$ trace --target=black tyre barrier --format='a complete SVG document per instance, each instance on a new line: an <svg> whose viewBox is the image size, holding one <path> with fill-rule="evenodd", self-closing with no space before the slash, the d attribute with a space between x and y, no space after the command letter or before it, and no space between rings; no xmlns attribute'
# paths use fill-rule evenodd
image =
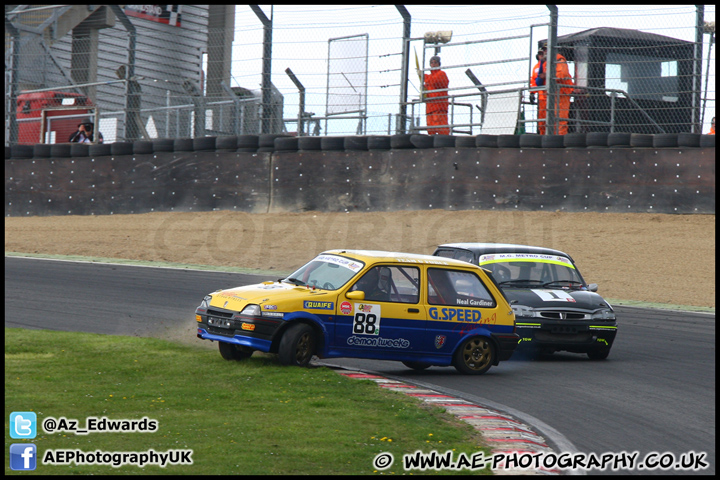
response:
<svg viewBox="0 0 720 480"><path fill-rule="evenodd" d="M274 140L274 147L275 151L298 151L298 137L279 137Z"/></svg>
<svg viewBox="0 0 720 480"><path fill-rule="evenodd" d="M700 147L701 134L691 133L678 133L678 147Z"/></svg>
<svg viewBox="0 0 720 480"><path fill-rule="evenodd" d="M456 136L455 139L455 147L460 148L476 148L476 136Z"/></svg>
<svg viewBox="0 0 720 480"><path fill-rule="evenodd" d="M280 134L262 134L258 136L258 147L270 147L274 148L275 139L279 137L284 137L288 135Z"/></svg>
<svg viewBox="0 0 720 480"><path fill-rule="evenodd" d="M564 135L542 135L542 148L564 148Z"/></svg>
<svg viewBox="0 0 720 480"><path fill-rule="evenodd" d="M348 136L344 138L344 150L361 151L368 151L367 140L367 136Z"/></svg>
<svg viewBox="0 0 720 480"><path fill-rule="evenodd" d="M448 148L446 147L454 148L456 145L456 137L451 135L433 135L433 148Z"/></svg>
<svg viewBox="0 0 720 480"><path fill-rule="evenodd" d="M700 147L705 148L715 148L715 135L709 135L703 134L700 138Z"/></svg>
<svg viewBox="0 0 720 480"><path fill-rule="evenodd" d="M33 158L49 158L51 155L51 144L36 144L32 146L33 150Z"/></svg>
<svg viewBox="0 0 720 480"><path fill-rule="evenodd" d="M496 135L484 134L480 134L476 136L476 141L475 143L476 147L480 147L497 148L498 146L498 136Z"/></svg>
<svg viewBox="0 0 720 480"><path fill-rule="evenodd" d="M193 151L210 151L215 150L216 146L216 141L217 137L212 136L210 137L199 137L193 139Z"/></svg>
<svg viewBox="0 0 720 480"><path fill-rule="evenodd" d="M32 145L13 145L9 147L11 151L9 156L12 158L32 158L34 149Z"/></svg>
<svg viewBox="0 0 720 480"><path fill-rule="evenodd" d="M83 143L73 143L71 145L70 152L72 157L87 157L89 154L89 144Z"/></svg>
<svg viewBox="0 0 720 480"><path fill-rule="evenodd" d="M220 136L216 138L216 150L221 151L236 151L238 147L237 142L238 141L237 136L233 135L229 136Z"/></svg>
<svg viewBox="0 0 720 480"><path fill-rule="evenodd" d="M329 136L331 137L321 137L321 150L326 151L340 151L344 149L344 141L345 137L335 137Z"/></svg>
<svg viewBox="0 0 720 480"><path fill-rule="evenodd" d="M133 142L133 154L153 154L154 150L152 141L141 140L137 140Z"/></svg>
<svg viewBox="0 0 720 480"><path fill-rule="evenodd" d="M189 138L174 139L174 151L179 152L183 151L184 152L193 151L193 139Z"/></svg>
<svg viewBox="0 0 720 480"><path fill-rule="evenodd" d="M590 132L586 134L586 147L608 147L608 138L609 134L606 132Z"/></svg>
<svg viewBox="0 0 720 480"><path fill-rule="evenodd" d="M152 141L153 145L153 152L174 152L174 139L166 138L161 139L155 139Z"/></svg>
<svg viewBox="0 0 720 480"><path fill-rule="evenodd" d="M255 148L239 148L236 150L237 152L250 153L254 153L258 152L258 148L257 147Z"/></svg>
<svg viewBox="0 0 720 480"><path fill-rule="evenodd" d="M614 132L608 134L607 146L612 147L626 147L630 146L630 142L631 134L627 132Z"/></svg>
<svg viewBox="0 0 720 480"><path fill-rule="evenodd" d="M542 136L534 134L521 134L519 140L519 148L542 148Z"/></svg>
<svg viewBox="0 0 720 480"><path fill-rule="evenodd" d="M257 149L259 145L259 135L238 135L237 138L237 148L253 148Z"/></svg>
<svg viewBox="0 0 720 480"><path fill-rule="evenodd" d="M653 136L649 134L638 134L632 133L630 139L630 145L633 147L653 147Z"/></svg>
<svg viewBox="0 0 720 480"><path fill-rule="evenodd" d="M321 150L321 137L313 136L309 136L305 137L298 137L298 149L301 150L314 151Z"/></svg>
<svg viewBox="0 0 720 480"><path fill-rule="evenodd" d="M564 146L567 148L582 148L586 147L586 133L570 133L564 136Z"/></svg>
<svg viewBox="0 0 720 480"><path fill-rule="evenodd" d="M428 148L432 148L433 144L433 137L429 135L424 135L420 134L418 135L411 135L410 139L415 148L422 149Z"/></svg>
<svg viewBox="0 0 720 480"><path fill-rule="evenodd" d="M519 140L520 136L514 135L497 135L497 148L519 148Z"/></svg>
<svg viewBox="0 0 720 480"><path fill-rule="evenodd" d="M117 142L111 144L111 155L133 155L133 143L127 142Z"/></svg>
<svg viewBox="0 0 720 480"><path fill-rule="evenodd" d="M653 136L653 147L655 148L678 147L678 133L667 133L665 134L657 134Z"/></svg>
<svg viewBox="0 0 720 480"><path fill-rule="evenodd" d="M414 146L410 139L412 135L410 134L395 134L390 137L391 143L391 149L406 149L413 148Z"/></svg>
<svg viewBox="0 0 720 480"><path fill-rule="evenodd" d="M367 144L368 150L387 150L391 149L391 137L389 136L372 135L368 137Z"/></svg>
<svg viewBox="0 0 720 480"><path fill-rule="evenodd" d="M99 156L107 156L112 155L112 144L91 144L89 146L88 155L92 157Z"/></svg>
<svg viewBox="0 0 720 480"><path fill-rule="evenodd" d="M13 158L12 157L12 150L10 146L5 146L5 159Z"/></svg>
<svg viewBox="0 0 720 480"><path fill-rule="evenodd" d="M256 150L256 152L261 153L271 153L275 151L274 147L258 147Z"/></svg>
<svg viewBox="0 0 720 480"><path fill-rule="evenodd" d="M71 144L53 144L51 147L51 157L61 157L68 158L72 156L71 148Z"/></svg>

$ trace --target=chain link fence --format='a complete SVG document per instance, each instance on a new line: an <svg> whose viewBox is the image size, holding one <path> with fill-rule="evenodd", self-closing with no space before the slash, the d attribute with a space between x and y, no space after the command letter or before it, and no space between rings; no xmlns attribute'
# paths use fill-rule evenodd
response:
<svg viewBox="0 0 720 480"><path fill-rule="evenodd" d="M677 132L707 133L715 113L715 81L714 6L560 6L556 12L543 6L524 6L522 12L509 12L507 6L301 6L286 5L266 7L264 19L256 6L5 6L5 144L63 142L89 116L108 143L146 138L178 138L269 133L304 135L383 135L427 132L422 75L430 73L429 58L438 54L447 77L448 125L452 135L539 133L546 124L545 133L594 132L672 133ZM545 85L531 86L537 51L545 42L549 50ZM571 93L554 81L559 64L566 65L573 84Z"/></svg>

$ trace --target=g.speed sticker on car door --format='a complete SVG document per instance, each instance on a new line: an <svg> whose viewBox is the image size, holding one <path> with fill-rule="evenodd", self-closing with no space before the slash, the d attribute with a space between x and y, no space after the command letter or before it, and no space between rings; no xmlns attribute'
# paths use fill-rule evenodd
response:
<svg viewBox="0 0 720 480"><path fill-rule="evenodd" d="M356 303L355 306L355 313L353 321L353 334L366 335L379 335L380 331L381 311L381 305L376 304Z"/></svg>
<svg viewBox="0 0 720 480"><path fill-rule="evenodd" d="M564 291L560 290L541 290L533 289L532 291L540 297L544 301L558 301L575 302L576 300L568 293Z"/></svg>

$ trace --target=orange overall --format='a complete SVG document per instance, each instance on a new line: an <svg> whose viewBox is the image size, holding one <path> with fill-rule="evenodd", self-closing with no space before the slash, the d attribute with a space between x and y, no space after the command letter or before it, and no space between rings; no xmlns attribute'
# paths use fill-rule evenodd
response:
<svg viewBox="0 0 720 480"><path fill-rule="evenodd" d="M556 83L569 86L558 87L558 92L554 110L556 119L561 118L569 118L570 97L573 92L573 82L567 64L567 60L561 55L557 53L556 60ZM547 94L545 90L538 92L538 120L546 118ZM530 82L531 87L542 86L543 82L538 85L537 76L541 67L545 69L546 61L540 61L533 69L533 75ZM566 120L557 121L558 129L558 134L563 135L567 134L568 129ZM538 121L538 131L541 135L545 134L545 122Z"/></svg>
<svg viewBox="0 0 720 480"><path fill-rule="evenodd" d="M448 125L448 91L440 91L438 92L430 92L425 94L426 102L427 126ZM447 75L439 68L430 72L430 74L424 74L424 86L425 90L431 90L444 89L448 88L449 82ZM448 126L443 128L428 128L427 134L433 134L450 135L450 130ZM444 98L436 98L438 97L446 97Z"/></svg>

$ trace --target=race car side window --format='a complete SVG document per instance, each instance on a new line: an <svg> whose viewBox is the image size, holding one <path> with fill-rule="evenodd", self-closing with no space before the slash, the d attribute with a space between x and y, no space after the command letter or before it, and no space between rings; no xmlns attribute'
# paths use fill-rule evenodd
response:
<svg viewBox="0 0 720 480"><path fill-rule="evenodd" d="M478 307L493 307L497 305L495 299L482 282L480 278L471 272L444 269L428 268L428 303L433 304Z"/></svg>
<svg viewBox="0 0 720 480"><path fill-rule="evenodd" d="M360 290L365 292L365 300L401 303L418 303L419 299L419 270L417 267L383 266L376 266L369 270L351 287L349 291L355 291Z"/></svg>

